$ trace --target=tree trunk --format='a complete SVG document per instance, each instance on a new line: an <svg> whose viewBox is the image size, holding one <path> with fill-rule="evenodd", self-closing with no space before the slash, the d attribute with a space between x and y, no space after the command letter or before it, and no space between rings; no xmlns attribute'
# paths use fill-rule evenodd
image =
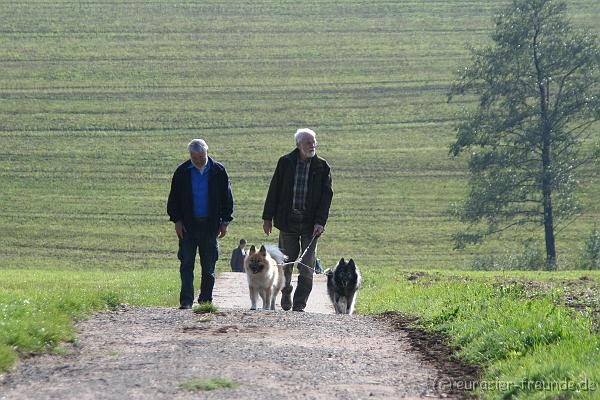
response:
<svg viewBox="0 0 600 400"><path fill-rule="evenodd" d="M552 201L552 180L550 146L551 148L551 128L547 118L547 109L543 103L542 108L542 118L543 122L541 127L542 133L542 185L543 205L546 252L546 262L548 270L556 270L557 265L556 258L554 227Z"/></svg>
<svg viewBox="0 0 600 400"><path fill-rule="evenodd" d="M551 143L551 132L552 130L547 118L547 103L542 103L542 118L543 122L541 127L542 133L542 185L543 205L546 252L546 259L547 269L551 271L556 270L557 266L554 229L552 198L552 185L553 183L551 163L552 163L550 151Z"/></svg>
<svg viewBox="0 0 600 400"><path fill-rule="evenodd" d="M549 163L549 152L543 151L542 155L544 168L544 176L542 182L544 217L545 238L546 250L546 262L548 270L556 270L557 265L556 262L556 255L552 203L552 193L549 172L546 167Z"/></svg>
<svg viewBox="0 0 600 400"><path fill-rule="evenodd" d="M542 153L542 188L546 253L546 262L548 270L556 270L556 256L552 202L552 180L551 157L550 153L552 128L548 114L550 81L543 72L537 51L537 41L540 27L536 27L536 31L533 40L533 49L534 61L537 74L537 83L539 91L541 125Z"/></svg>

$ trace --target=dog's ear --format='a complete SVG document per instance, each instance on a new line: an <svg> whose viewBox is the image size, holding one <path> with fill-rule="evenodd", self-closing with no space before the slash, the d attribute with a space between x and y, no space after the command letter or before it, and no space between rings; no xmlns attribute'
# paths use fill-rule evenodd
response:
<svg viewBox="0 0 600 400"><path fill-rule="evenodd" d="M355 264L353 260L354 259L350 259L347 264L349 266L347 267L355 268Z"/></svg>
<svg viewBox="0 0 600 400"><path fill-rule="evenodd" d="M253 244L250 248L249 253L249 255L252 255L256 253L256 250L254 245Z"/></svg>
<svg viewBox="0 0 600 400"><path fill-rule="evenodd" d="M345 265L346 263L343 257L342 257L338 263L338 265Z"/></svg>
<svg viewBox="0 0 600 400"><path fill-rule="evenodd" d="M267 252L266 253L266 249L264 245L261 245L261 249L260 247L259 252L262 256L266 256Z"/></svg>

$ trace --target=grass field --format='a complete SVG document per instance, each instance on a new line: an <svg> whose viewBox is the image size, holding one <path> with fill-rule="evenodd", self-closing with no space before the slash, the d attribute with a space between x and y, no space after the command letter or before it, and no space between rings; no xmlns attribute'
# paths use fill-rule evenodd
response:
<svg viewBox="0 0 600 400"><path fill-rule="evenodd" d="M293 132L300 127L311 127L318 133L319 153L332 164L335 194L327 230L318 247L324 266L332 266L340 256L355 258L370 285L362 297L364 312L416 310L426 319L432 316L425 301L443 292L408 291L424 301L408 309L405 296L380 282L399 282L404 270L462 270L470 268L474 258L520 251L523 238L542 239L542 229L509 233L482 246L454 252L450 236L460 226L448 216L448 210L466 194L465 160L452 160L447 156L457 112L475 100L469 97L447 104L446 93L458 67L468 63L467 45L485 44L492 28L492 17L506 2L482 1L264 1L141 2L3 1L0 10L0 303L3 311L0 327L0 369L11 363L16 354L53 348L55 342L71 338L70 320L93 310L113 307L120 302L168 305L177 304L176 238L165 209L172 171L187 157L185 147L192 137L206 138L212 156L224 163L230 173L236 202L235 220L221 246L220 270L228 269L228 255L242 236L252 243L264 242L260 217L267 186L278 156L293 149ZM586 212L556 237L561 267L573 267L583 242L600 215L598 173L592 168L585 171L580 196ZM568 1L574 24L599 32L600 3L593 0ZM501 370L505 377L519 365ZM459 298L447 297L447 308ZM481 274L484 280L496 275Z"/></svg>
<svg viewBox="0 0 600 400"><path fill-rule="evenodd" d="M320 257L329 266L340 256L354 256L366 267L468 268L475 254L497 253L520 248L520 237L541 238L541 231L512 233L483 247L453 252L450 235L458 227L446 213L465 193L465 161L447 158L457 110L473 99L446 104L446 92L457 68L468 62L466 45L485 43L492 27L492 17L502 5L492 1L364 2L133 2L6 2L0 13L0 188L0 267L36 268L137 268L176 267L174 232L164 213L172 171L186 157L185 146L192 137L203 137L209 143L211 154L226 165L231 175L236 202L235 221L222 245L226 256L241 236L252 242L263 242L260 217L268 182L278 157L293 147L292 133L299 127L310 126L319 134L319 151L333 166L335 196L326 236L321 240ZM587 212L558 236L558 250L568 266L600 213L598 183L586 186L581 196ZM600 4L590 0L569 3L575 23L596 30ZM220 268L227 267L227 257L221 257Z"/></svg>

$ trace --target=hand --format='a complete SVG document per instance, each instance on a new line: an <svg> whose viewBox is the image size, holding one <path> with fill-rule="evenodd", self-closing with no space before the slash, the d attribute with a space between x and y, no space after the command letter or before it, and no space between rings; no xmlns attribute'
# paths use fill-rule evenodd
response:
<svg viewBox="0 0 600 400"><path fill-rule="evenodd" d="M317 237L321 235L324 231L324 227L323 226L319 224L316 224L314 225L313 236L317 236Z"/></svg>
<svg viewBox="0 0 600 400"><path fill-rule="evenodd" d="M185 227L182 221L177 221L175 224L175 229L178 239L182 239L184 234L186 231Z"/></svg>
<svg viewBox="0 0 600 400"><path fill-rule="evenodd" d="M226 224L222 223L219 228L218 237L220 239L224 237L227 234L228 224Z"/></svg>
<svg viewBox="0 0 600 400"><path fill-rule="evenodd" d="M270 220L264 220L263 225L263 229L266 235L268 236L271 234L272 230L272 221Z"/></svg>

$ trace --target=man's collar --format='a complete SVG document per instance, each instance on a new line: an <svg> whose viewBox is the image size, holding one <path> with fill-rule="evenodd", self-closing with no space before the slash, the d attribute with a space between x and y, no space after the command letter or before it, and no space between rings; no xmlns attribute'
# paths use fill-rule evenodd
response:
<svg viewBox="0 0 600 400"><path fill-rule="evenodd" d="M190 158L190 164L188 167L188 169L196 168L199 172L204 173L207 169L211 169L212 163L212 161L210 157L208 157L206 165L202 168L197 168Z"/></svg>
<svg viewBox="0 0 600 400"><path fill-rule="evenodd" d="M289 158L294 162L299 161L301 161L300 156L300 149L296 147L292 152L288 154ZM317 159L317 154L315 153L316 154L312 157L305 160L312 160Z"/></svg>

